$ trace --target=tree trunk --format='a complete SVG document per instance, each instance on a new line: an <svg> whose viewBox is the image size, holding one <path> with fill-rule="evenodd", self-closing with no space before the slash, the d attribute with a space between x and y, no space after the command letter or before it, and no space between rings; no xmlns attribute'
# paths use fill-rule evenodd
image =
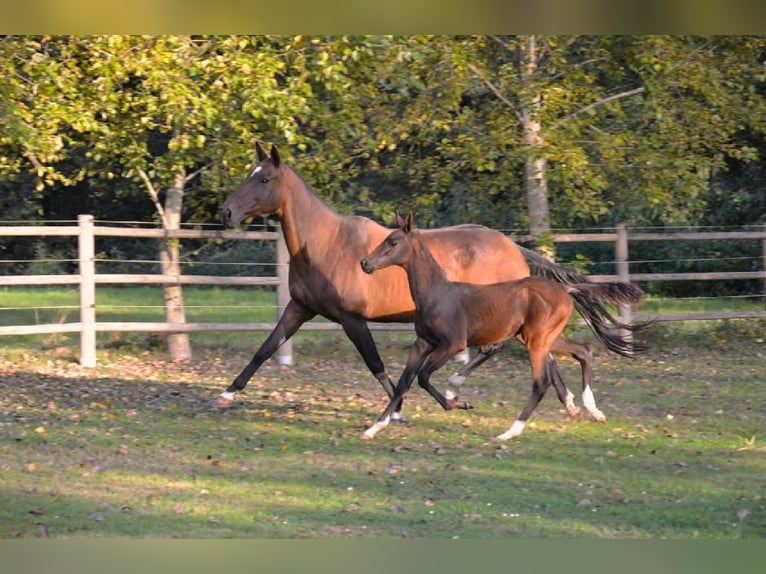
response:
<svg viewBox="0 0 766 574"><path fill-rule="evenodd" d="M544 156L544 141L540 120L540 115L542 104L542 96L534 85L537 72L537 49L535 36L529 36L523 45L522 52L524 59L521 63L521 77L526 97L522 99L521 119L527 153L525 164L525 188L528 204L528 212L530 231L536 242L536 249L542 254L552 260L554 256L554 246L549 237L551 232L545 157Z"/></svg>
<svg viewBox="0 0 766 574"><path fill-rule="evenodd" d="M185 182L185 176L182 172L176 175L172 186L168 189L164 209L164 226L166 230L175 230L180 228L182 206ZM180 323L186 322L182 287L180 283L164 285L165 318L167 322ZM179 243L177 239L170 239L166 238L161 241L160 250L160 258L163 274L181 276ZM168 352L172 361L183 361L192 359L192 352L189 340L188 333L170 333L167 338Z"/></svg>

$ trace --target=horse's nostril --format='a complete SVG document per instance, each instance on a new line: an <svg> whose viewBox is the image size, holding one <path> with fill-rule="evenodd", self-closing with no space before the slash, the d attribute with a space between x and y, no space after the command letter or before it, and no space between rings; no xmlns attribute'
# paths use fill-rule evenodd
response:
<svg viewBox="0 0 766 574"><path fill-rule="evenodd" d="M232 212L230 208L229 207L225 207L222 211L222 221L224 225L228 225L231 219Z"/></svg>

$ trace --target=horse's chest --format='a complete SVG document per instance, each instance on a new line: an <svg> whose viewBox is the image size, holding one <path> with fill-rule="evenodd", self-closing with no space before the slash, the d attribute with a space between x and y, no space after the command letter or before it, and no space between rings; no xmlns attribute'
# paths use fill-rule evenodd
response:
<svg viewBox="0 0 766 574"><path fill-rule="evenodd" d="M321 314L325 314L334 316L343 305L344 300L349 296L341 281L337 278L336 273L329 269L322 269L316 266L296 265L290 264L289 285L291 297L297 301Z"/></svg>

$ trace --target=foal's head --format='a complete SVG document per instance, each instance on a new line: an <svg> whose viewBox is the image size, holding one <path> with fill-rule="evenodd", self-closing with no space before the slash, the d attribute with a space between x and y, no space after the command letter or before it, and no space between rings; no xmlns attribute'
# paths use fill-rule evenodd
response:
<svg viewBox="0 0 766 574"><path fill-rule="evenodd" d="M276 146L272 145L271 152L268 156L260 143L256 142L257 165L249 174L238 190L224 203L222 210L222 221L225 227L236 227L247 217L274 213L279 210L279 188L282 172L280 158Z"/></svg>
<svg viewBox="0 0 766 574"><path fill-rule="evenodd" d="M397 212L396 219L397 228L393 231L369 254L360 262L364 272L370 274L379 269L394 265L404 266L409 262L411 255L412 232L414 228L412 212L404 220Z"/></svg>

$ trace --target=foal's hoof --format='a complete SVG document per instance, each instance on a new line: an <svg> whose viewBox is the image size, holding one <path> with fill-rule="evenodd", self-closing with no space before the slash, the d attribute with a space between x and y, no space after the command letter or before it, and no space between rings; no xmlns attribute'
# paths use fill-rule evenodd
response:
<svg viewBox="0 0 766 574"><path fill-rule="evenodd" d="M582 408L574 406L576 407L569 407L567 408L568 414L571 418L577 420L581 419L582 411L581 413L581 409Z"/></svg>
<svg viewBox="0 0 766 574"><path fill-rule="evenodd" d="M474 408L472 404L467 401L463 400L452 399L448 403L450 411L452 409L471 410Z"/></svg>
<svg viewBox="0 0 766 574"><path fill-rule="evenodd" d="M397 423L404 424L408 423L408 419L400 412L396 412L391 415L391 417L390 421L394 423Z"/></svg>

